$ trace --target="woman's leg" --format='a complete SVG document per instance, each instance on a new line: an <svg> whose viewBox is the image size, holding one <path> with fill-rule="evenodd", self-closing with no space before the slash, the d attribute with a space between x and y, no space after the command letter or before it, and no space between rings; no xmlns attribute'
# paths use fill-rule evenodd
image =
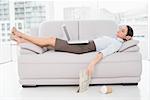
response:
<svg viewBox="0 0 150 100"><path fill-rule="evenodd" d="M48 46L56 47L55 46L56 38L51 36L47 38L43 38L30 36L23 33L17 30L15 30L17 29L13 27L12 32L12 34L16 36L24 39L37 45L41 47Z"/></svg>
<svg viewBox="0 0 150 100"><path fill-rule="evenodd" d="M19 37L15 35L11 35L11 39L16 41L18 43L16 44L23 43L29 43L29 41Z"/></svg>

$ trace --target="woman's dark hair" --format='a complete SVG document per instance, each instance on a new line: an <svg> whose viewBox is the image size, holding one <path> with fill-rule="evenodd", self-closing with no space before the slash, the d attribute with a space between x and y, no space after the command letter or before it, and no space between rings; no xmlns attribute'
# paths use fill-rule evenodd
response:
<svg viewBox="0 0 150 100"><path fill-rule="evenodd" d="M128 29L126 36L131 36L132 38L134 33L132 28L128 25L126 25Z"/></svg>

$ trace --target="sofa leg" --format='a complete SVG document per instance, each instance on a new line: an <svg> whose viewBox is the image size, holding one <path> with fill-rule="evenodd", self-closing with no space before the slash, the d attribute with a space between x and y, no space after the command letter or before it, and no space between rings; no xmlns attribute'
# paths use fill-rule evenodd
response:
<svg viewBox="0 0 150 100"><path fill-rule="evenodd" d="M135 85L138 85L138 83L122 83L123 86Z"/></svg>
<svg viewBox="0 0 150 100"><path fill-rule="evenodd" d="M37 85L22 85L23 88L33 88L37 87Z"/></svg>

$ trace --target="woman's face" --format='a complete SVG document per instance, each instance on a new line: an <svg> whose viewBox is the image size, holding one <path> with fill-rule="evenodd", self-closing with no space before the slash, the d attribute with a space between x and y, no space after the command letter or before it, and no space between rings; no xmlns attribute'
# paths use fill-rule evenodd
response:
<svg viewBox="0 0 150 100"><path fill-rule="evenodd" d="M128 29L126 25L122 25L124 26L119 26L119 29L116 34L117 36L118 37L124 39L126 39L126 35L128 31Z"/></svg>

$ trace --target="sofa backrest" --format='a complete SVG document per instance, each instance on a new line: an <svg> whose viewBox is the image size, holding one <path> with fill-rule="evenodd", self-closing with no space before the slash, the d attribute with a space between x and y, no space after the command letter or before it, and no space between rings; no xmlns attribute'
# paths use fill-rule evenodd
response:
<svg viewBox="0 0 150 100"><path fill-rule="evenodd" d="M82 20L84 21L79 21L79 40L91 39L99 37L105 35L109 36L113 36L116 32L117 28L117 24L113 21L109 20L91 20L87 21L89 20L86 21Z"/></svg>
<svg viewBox="0 0 150 100"><path fill-rule="evenodd" d="M69 34L71 38L71 40L77 40L78 38L78 21L49 21L41 23L39 30L39 35L40 37L55 36L62 39L66 39L66 35L64 33L62 29L62 25L63 25L65 24L68 30Z"/></svg>
<svg viewBox="0 0 150 100"><path fill-rule="evenodd" d="M33 36L39 36L39 27L33 27L29 30L29 34L31 34Z"/></svg>
<svg viewBox="0 0 150 100"><path fill-rule="evenodd" d="M108 20L81 20L79 21L49 21L41 23L39 29L39 35L40 37L55 36L59 38L64 39L66 40L66 36L63 32L61 26L65 24L68 30L69 34L71 38L71 40L78 40L93 39L103 35L112 36L114 35L117 29L117 25L114 21Z"/></svg>

